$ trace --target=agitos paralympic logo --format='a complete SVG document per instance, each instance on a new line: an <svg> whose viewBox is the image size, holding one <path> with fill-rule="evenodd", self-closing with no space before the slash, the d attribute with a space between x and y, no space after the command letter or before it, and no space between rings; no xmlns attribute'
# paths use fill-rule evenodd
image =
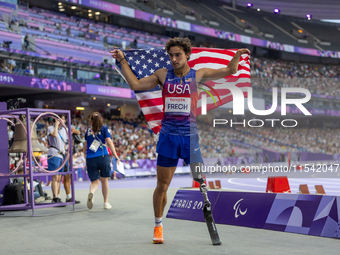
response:
<svg viewBox="0 0 340 255"><path fill-rule="evenodd" d="M309 90L302 88L281 88L281 115L286 117L286 106L289 104L295 105L304 115L311 115L311 113L302 105L308 102L311 98L311 94ZM236 122L231 119L230 120L224 119L213 119L213 127L216 127L216 125L224 125L230 123L230 127L233 127L235 125L241 125L246 126L246 124L250 127L260 127L264 126L265 121L271 123L271 127L274 127L275 122L279 122L284 127L295 127L299 123L294 119L264 119L266 120L258 119L251 119L246 122L245 118L242 122ZM266 110L259 110L255 109L253 102L253 92L251 87L245 88L243 89L247 89L248 94L247 101L248 107L251 113L255 115L262 116L266 116L271 114L275 112L278 106L278 89L274 87L272 90L272 96L273 102L271 108ZM242 90L236 86L227 84L224 88L229 89L233 97L233 115L245 115L244 106L244 95ZM201 103L202 111L201 109L202 115L206 115L207 111L207 103L206 94L202 94ZM292 98L288 99L286 95L290 93L299 94L303 94L306 96L302 98ZM204 84L216 94L222 106L222 102L216 90L210 86L206 84ZM217 105L216 101L211 93L207 89L200 88L211 96L216 106ZM286 123L294 123L292 126Z"/></svg>

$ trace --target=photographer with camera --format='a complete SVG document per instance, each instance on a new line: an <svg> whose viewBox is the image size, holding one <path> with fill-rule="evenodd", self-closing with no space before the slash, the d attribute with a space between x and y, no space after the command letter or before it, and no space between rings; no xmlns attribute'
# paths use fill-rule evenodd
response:
<svg viewBox="0 0 340 255"><path fill-rule="evenodd" d="M10 49L10 44L12 44L12 41L7 41L3 40L3 47L6 48Z"/></svg>
<svg viewBox="0 0 340 255"><path fill-rule="evenodd" d="M56 169L60 167L65 157L68 146L68 139L67 130L60 125L59 121L54 121L54 126L48 127L47 136L48 134L48 141L50 146L48 152L48 170L51 171ZM52 185L51 185L53 196L52 203L61 202L61 200L59 197L60 187L61 175L54 175L52 178ZM71 175L65 175L64 180L64 186L66 194L66 202L72 202L71 187L70 189L71 183ZM79 135L81 132L73 127L72 126L71 131L72 134ZM63 169L58 171L61 172L68 171L68 163L66 163ZM66 121L65 116L61 116L62 121L65 123ZM81 201L74 201L78 204Z"/></svg>

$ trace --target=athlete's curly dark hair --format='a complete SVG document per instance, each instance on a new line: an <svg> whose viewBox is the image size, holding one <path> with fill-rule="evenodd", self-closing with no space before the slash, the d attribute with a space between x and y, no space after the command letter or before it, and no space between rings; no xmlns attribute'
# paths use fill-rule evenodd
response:
<svg viewBox="0 0 340 255"><path fill-rule="evenodd" d="M168 40L165 47L166 52L169 53L171 47L177 46L183 49L185 53L185 54L190 53L191 55L191 47L192 47L190 39L186 38L176 37ZM189 55L188 59L188 61L190 57Z"/></svg>

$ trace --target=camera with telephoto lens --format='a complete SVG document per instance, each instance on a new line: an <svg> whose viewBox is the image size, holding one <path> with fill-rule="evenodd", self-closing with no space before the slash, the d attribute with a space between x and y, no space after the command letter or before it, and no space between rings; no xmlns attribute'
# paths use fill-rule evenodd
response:
<svg viewBox="0 0 340 255"><path fill-rule="evenodd" d="M72 135L73 154L77 153L79 150L78 146L81 142L82 144L82 140L80 136L81 135L73 134Z"/></svg>
<svg viewBox="0 0 340 255"><path fill-rule="evenodd" d="M20 103L26 103L26 99L22 98L11 98L13 99L9 99L7 102L8 111L9 110L11 110L18 109L20 105Z"/></svg>
<svg viewBox="0 0 340 255"><path fill-rule="evenodd" d="M73 147L72 145L73 150L73 154L74 154L78 153L79 149L77 144L73 143Z"/></svg>

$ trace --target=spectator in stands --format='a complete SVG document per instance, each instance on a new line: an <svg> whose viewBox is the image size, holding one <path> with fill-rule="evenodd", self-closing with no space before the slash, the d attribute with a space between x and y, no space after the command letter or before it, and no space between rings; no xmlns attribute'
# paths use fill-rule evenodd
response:
<svg viewBox="0 0 340 255"><path fill-rule="evenodd" d="M10 169L11 173L15 168L16 166L16 162L17 162L14 157L9 157L9 161Z"/></svg>
<svg viewBox="0 0 340 255"><path fill-rule="evenodd" d="M12 145L13 141L13 137L14 133L11 127L12 126L7 126L8 133L9 147L9 149Z"/></svg>
<svg viewBox="0 0 340 255"><path fill-rule="evenodd" d="M32 65L30 68L30 75L33 76L34 76L35 72L34 71L34 67Z"/></svg>
<svg viewBox="0 0 340 255"><path fill-rule="evenodd" d="M25 69L25 75L28 75L26 76L30 75L30 67L27 65Z"/></svg>
<svg viewBox="0 0 340 255"><path fill-rule="evenodd" d="M115 180L117 179L116 175L117 169L118 171L117 166L117 160L114 156L109 147L107 147L110 158L110 163L111 175L111 179ZM110 129L108 130L111 135Z"/></svg>
<svg viewBox="0 0 340 255"><path fill-rule="evenodd" d="M14 25L15 25L13 18L9 24L9 28L12 30L13 30L12 27Z"/></svg>
<svg viewBox="0 0 340 255"><path fill-rule="evenodd" d="M26 50L28 50L30 44L28 36L28 35L27 33L24 39L25 47Z"/></svg>
<svg viewBox="0 0 340 255"><path fill-rule="evenodd" d="M132 168L139 168L140 167L136 160L137 159L134 159L131 165Z"/></svg>
<svg viewBox="0 0 340 255"><path fill-rule="evenodd" d="M128 156L124 157L126 158L126 163L125 161L124 168L127 169L131 169L131 167L128 161L129 157Z"/></svg>
<svg viewBox="0 0 340 255"><path fill-rule="evenodd" d="M41 146L45 152L48 150L45 142L40 138L38 138L38 140Z"/></svg>
<svg viewBox="0 0 340 255"><path fill-rule="evenodd" d="M47 156L46 154L42 154L40 157L40 164L43 168L47 170L48 169Z"/></svg>
<svg viewBox="0 0 340 255"><path fill-rule="evenodd" d="M85 166L85 162L86 162L84 157L80 151L77 152L77 153L73 155L73 165L76 170L78 174L78 181L83 181L82 174L82 170L83 170Z"/></svg>
<svg viewBox="0 0 340 255"><path fill-rule="evenodd" d="M134 39L134 40L131 46L132 48L137 49L138 47L137 39Z"/></svg>
<svg viewBox="0 0 340 255"><path fill-rule="evenodd" d="M12 71L17 67L16 62L14 59L15 58L13 58L9 60L8 63L10 66L10 71Z"/></svg>
<svg viewBox="0 0 340 255"><path fill-rule="evenodd" d="M265 154L264 157L264 162L267 163L269 159L268 158L267 154Z"/></svg>
<svg viewBox="0 0 340 255"><path fill-rule="evenodd" d="M87 207L92 210L93 204L93 200L96 189L97 191L100 181L102 185L102 190L104 201L104 209L111 209L112 207L108 201L109 190L108 179L110 176L111 169L110 168L110 157L107 149L105 143L108 145L113 155L117 160L119 164L119 159L114 146L112 142L110 133L108 131L108 127L103 125L103 118L99 112L94 112L90 118L92 127L88 128L85 134L86 161L87 169L88 174L91 181L90 190L88 196Z"/></svg>
<svg viewBox="0 0 340 255"><path fill-rule="evenodd" d="M1 71L3 72L7 72L5 73L10 72L9 68L3 63L1 63Z"/></svg>

